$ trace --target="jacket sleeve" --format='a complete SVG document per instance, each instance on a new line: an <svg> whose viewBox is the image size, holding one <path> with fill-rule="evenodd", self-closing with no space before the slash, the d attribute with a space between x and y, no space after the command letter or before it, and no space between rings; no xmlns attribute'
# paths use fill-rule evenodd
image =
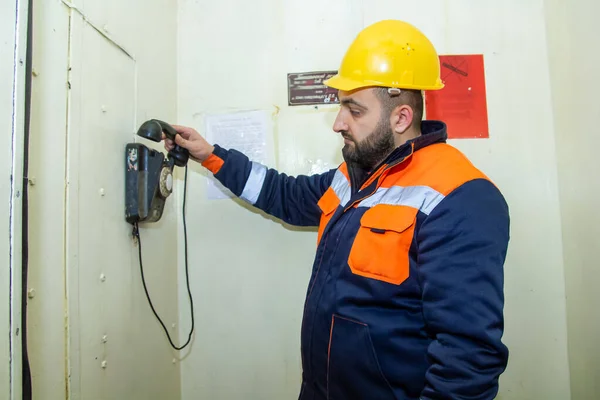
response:
<svg viewBox="0 0 600 400"><path fill-rule="evenodd" d="M281 220L291 225L300 226L319 226L321 211L317 203L332 182L336 170L331 170L325 173L308 176L303 175L295 177L287 176L256 162L250 161L247 156L236 150L232 149L228 150L214 144L215 151L201 164L213 173L214 177L234 194L248 203Z"/></svg>
<svg viewBox="0 0 600 400"><path fill-rule="evenodd" d="M420 399L427 400L451 399L492 400L497 396L499 375L505 371L508 359L508 350L502 342L504 325L503 314L504 301L503 286L503 268L509 240L509 214L508 207L498 189L487 180L479 179L464 184L446 197L424 221L417 236L418 248L418 275L422 286L423 310L427 329L433 340L428 350L428 358L430 365L426 374L426 386Z"/></svg>

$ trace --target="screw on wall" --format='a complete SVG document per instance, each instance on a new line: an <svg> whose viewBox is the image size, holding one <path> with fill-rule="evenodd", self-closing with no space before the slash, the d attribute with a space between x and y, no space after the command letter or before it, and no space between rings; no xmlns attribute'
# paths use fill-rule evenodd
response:
<svg viewBox="0 0 600 400"><path fill-rule="evenodd" d="M103 362L102 360L101 367L104 369L108 368L107 367L107 362L105 359Z"/></svg>
<svg viewBox="0 0 600 400"><path fill-rule="evenodd" d="M103 335L102 339L102 343L106 343L107 341L107 335Z"/></svg>
<svg viewBox="0 0 600 400"><path fill-rule="evenodd" d="M35 296L35 288L34 290L33 288L28 290L28 297L29 299L33 299Z"/></svg>
<svg viewBox="0 0 600 400"><path fill-rule="evenodd" d="M100 188L99 191L100 196L104 197L105 195L105 190L104 188Z"/></svg>
<svg viewBox="0 0 600 400"><path fill-rule="evenodd" d="M100 280L101 282L105 282L106 280L106 275L102 273L100 276Z"/></svg>

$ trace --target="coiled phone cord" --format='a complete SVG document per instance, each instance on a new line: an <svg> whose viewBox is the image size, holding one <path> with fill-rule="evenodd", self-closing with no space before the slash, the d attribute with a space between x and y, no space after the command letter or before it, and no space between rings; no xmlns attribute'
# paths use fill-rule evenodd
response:
<svg viewBox="0 0 600 400"><path fill-rule="evenodd" d="M142 257L142 248L138 225L136 221L134 224L133 231L133 235L137 238L140 267L141 276L144 289L150 306L154 314L162 326L172 347L176 350L181 350L188 346L191 340L194 329L194 312L193 301L189 282L188 263L187 229L186 222L186 214L185 212L186 208L187 180L188 168L186 164L185 168L183 206L182 208L184 235L185 259L185 267L187 288L190 302L191 318L191 328L186 343L179 347L175 345L170 336L168 330L156 311L151 300L146 284L144 275Z"/></svg>

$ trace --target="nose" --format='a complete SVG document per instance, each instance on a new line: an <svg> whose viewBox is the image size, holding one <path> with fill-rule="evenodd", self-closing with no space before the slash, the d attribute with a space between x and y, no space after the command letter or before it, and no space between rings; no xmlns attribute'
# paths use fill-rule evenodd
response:
<svg viewBox="0 0 600 400"><path fill-rule="evenodd" d="M348 126L344 119L343 113L343 109L341 109L338 113L334 122L333 126L333 130L338 133L348 130Z"/></svg>

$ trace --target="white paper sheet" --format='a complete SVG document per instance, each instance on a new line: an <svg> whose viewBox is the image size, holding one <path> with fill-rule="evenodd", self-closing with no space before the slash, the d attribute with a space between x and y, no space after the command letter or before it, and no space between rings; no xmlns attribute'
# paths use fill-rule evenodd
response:
<svg viewBox="0 0 600 400"><path fill-rule="evenodd" d="M272 131L269 111L249 111L224 114L207 115L205 120L207 140L224 148L237 150L245 154L249 159L269 166L273 159L270 143L270 137L267 133ZM234 195L212 176L208 180L207 199L220 199L234 197Z"/></svg>

